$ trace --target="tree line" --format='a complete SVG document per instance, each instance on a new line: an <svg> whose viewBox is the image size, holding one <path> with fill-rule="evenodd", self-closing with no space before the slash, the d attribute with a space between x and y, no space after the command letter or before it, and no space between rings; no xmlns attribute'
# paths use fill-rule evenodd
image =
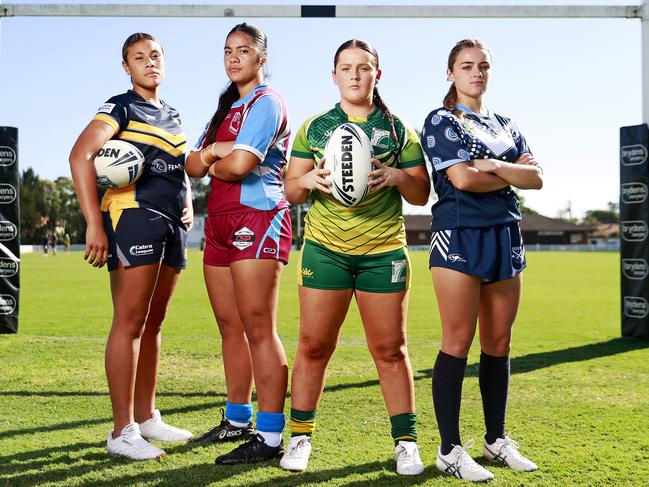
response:
<svg viewBox="0 0 649 487"><path fill-rule="evenodd" d="M62 175L53 181L40 178L31 167L21 172L20 181L20 215L21 243L26 244L41 244L48 235L55 233L60 239L67 233L72 243L83 243L85 239L85 222L78 203L71 178ZM588 226L596 226L602 223L616 223L619 217L617 203L610 202L607 209L599 210L588 210L582 220L573 219L569 211L559 216L562 219ZM196 215L206 214L209 191L209 183L202 180L191 179L194 209ZM294 229L298 228L297 221L299 217L302 225L305 211L309 207L308 203L299 208L291 206L291 213ZM523 213L537 213L525 205L524 198L520 197ZM294 230L294 238L298 237Z"/></svg>

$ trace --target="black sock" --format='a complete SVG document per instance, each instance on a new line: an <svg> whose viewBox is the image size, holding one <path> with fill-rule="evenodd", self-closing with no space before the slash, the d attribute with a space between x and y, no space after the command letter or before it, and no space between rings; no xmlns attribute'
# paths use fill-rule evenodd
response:
<svg viewBox="0 0 649 487"><path fill-rule="evenodd" d="M432 390L435 413L441 438L441 454L446 455L453 449L453 445L460 445L459 420L462 386L467 360L452 356L440 351L436 360L433 371Z"/></svg>
<svg viewBox="0 0 649 487"><path fill-rule="evenodd" d="M480 358L479 381L482 399L486 431L485 440L490 444L497 440L496 439L505 437L505 422L506 408L510 370L509 356L500 357L492 356L482 352Z"/></svg>

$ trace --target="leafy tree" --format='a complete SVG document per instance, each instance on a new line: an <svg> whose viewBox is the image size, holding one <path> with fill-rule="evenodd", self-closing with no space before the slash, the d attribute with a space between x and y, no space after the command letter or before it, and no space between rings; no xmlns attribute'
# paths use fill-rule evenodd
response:
<svg viewBox="0 0 649 487"><path fill-rule="evenodd" d="M607 205L608 209L604 210L588 210L585 215L581 223L584 225L593 226L597 226L601 224L616 223L619 221L619 204L610 201Z"/></svg>

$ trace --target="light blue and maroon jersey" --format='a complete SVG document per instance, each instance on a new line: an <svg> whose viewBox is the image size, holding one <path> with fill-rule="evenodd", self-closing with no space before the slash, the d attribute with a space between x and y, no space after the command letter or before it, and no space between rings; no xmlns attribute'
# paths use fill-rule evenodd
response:
<svg viewBox="0 0 649 487"><path fill-rule="evenodd" d="M222 142L234 141L233 150L244 150L252 153L259 158L259 162L255 168L240 181L229 182L211 177L211 191L208 202L208 213L212 215L287 208L288 204L284 197L284 192L282 176L287 162L287 151L290 131L286 106L281 96L266 85L260 85L245 97L233 104L227 116L218 128L214 140L205 140L209 122L193 149L200 150L215 141Z"/></svg>

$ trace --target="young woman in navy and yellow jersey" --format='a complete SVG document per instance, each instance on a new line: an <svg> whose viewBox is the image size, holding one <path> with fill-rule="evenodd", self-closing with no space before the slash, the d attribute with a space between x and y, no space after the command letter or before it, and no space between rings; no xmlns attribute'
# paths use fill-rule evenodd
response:
<svg viewBox="0 0 649 487"><path fill-rule="evenodd" d="M122 49L123 67L133 83L132 90L109 99L79 136L70 155L71 170L80 205L87 225L85 259L96 268L108 264L114 313L106 349L105 360L115 428L108 434L107 447L109 453L139 460L159 458L165 452L145 440L186 441L192 438L190 431L166 425L155 407L155 397L161 338L161 326L181 269L185 266L186 235L193 219L191 196L184 168L185 137L177 111L159 98L159 88L165 77L165 60L161 44L149 34L135 33L127 39ZM99 200L93 157L108 139L125 140L138 147L145 157L144 173L134 184L120 189L107 189Z"/></svg>
<svg viewBox="0 0 649 487"><path fill-rule="evenodd" d="M421 140L425 151L434 168L433 175L434 187L439 198L432 208L432 234L429 260L442 326L442 342L433 371L433 398L441 439L436 464L441 471L470 481L486 481L494 476L470 457L460 440L459 419L462 384L468 354L478 322L481 351L479 376L486 430L483 451L488 460L501 462L513 469L531 471L538 467L518 452L518 445L505 434L505 415L509 377L509 354L512 330L521 295L521 272L526 264L519 224L521 217L517 196L511 188L540 189L542 185L542 172L515 123L508 118L495 114L483 105L483 96L488 86L492 55L480 40L467 39L457 43L449 55L447 75L452 84L442 107L431 112L425 120Z"/></svg>
<svg viewBox="0 0 649 487"><path fill-rule="evenodd" d="M305 239L298 268L300 315L299 344L292 374L291 395L291 442L279 465L284 469L299 471L307 468L317 407L323 391L326 368L335 348L352 296L356 298L365 330L368 347L375 362L392 427L398 473L406 475L420 474L424 469L418 454L413 380L406 344L406 314L410 272L402 210L402 197L412 204L423 205L428 201L430 183L417 135L404 121L391 114L378 93L376 86L381 74L377 51L364 41L350 40L340 46L334 57L333 79L340 92L341 100L333 109L308 119L301 127L294 142L286 180L286 197L292 204L302 204L313 193L314 200L305 220ZM342 206L333 198L323 165L323 152L327 139L336 127L350 121L364 130L372 143L374 169L370 174L370 193L356 206L349 208Z"/></svg>
<svg viewBox="0 0 649 487"><path fill-rule="evenodd" d="M205 230L204 274L207 290L222 340L222 350L227 390L226 408L221 423L194 441L204 444L245 439L245 443L216 459L216 463L225 464L257 462L275 458L281 451L285 420L283 412L288 378L287 360L277 332L276 313L281 269L287 263L292 238L289 209L283 193L283 171L285 167L289 133L286 107L281 96L264 82L268 54L266 35L256 27L244 23L234 27L227 36L224 48L224 67L230 83L222 94L216 111L187 160L188 173L194 177L212 176ZM255 434L252 428L252 396L253 376L258 402Z"/></svg>

